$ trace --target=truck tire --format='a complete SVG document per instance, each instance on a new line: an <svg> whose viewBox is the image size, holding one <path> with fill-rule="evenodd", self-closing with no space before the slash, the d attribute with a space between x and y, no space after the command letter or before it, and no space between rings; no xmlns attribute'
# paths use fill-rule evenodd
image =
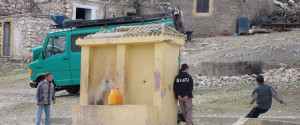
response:
<svg viewBox="0 0 300 125"><path fill-rule="evenodd" d="M38 84L46 79L43 78L41 79L37 82L35 87L37 88Z"/></svg>
<svg viewBox="0 0 300 125"><path fill-rule="evenodd" d="M80 86L71 86L67 88L66 87L66 91L70 94L77 94L79 92L80 88Z"/></svg>

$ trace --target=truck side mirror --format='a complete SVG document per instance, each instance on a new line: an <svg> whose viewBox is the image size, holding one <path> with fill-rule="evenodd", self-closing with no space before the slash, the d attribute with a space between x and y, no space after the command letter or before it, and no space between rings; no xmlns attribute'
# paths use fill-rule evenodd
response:
<svg viewBox="0 0 300 125"><path fill-rule="evenodd" d="M45 58L45 53L42 49L42 57L44 61Z"/></svg>

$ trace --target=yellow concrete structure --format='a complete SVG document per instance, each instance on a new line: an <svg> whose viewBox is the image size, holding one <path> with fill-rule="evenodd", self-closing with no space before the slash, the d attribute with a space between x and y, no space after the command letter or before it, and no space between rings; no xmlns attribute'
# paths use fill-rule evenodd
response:
<svg viewBox="0 0 300 125"><path fill-rule="evenodd" d="M72 119L74 125L91 124L116 125L173 125L177 124L177 104L173 89L173 81L178 72L178 66L179 46L184 44L186 37L171 27L163 25L154 25L134 27L120 27L115 31L108 32L101 30L101 32L86 37L86 38L77 40L76 44L82 46L81 71L80 105L74 107ZM119 88L123 100L123 105L116 105L108 106L108 96L112 87Z"/></svg>
<svg viewBox="0 0 300 125"><path fill-rule="evenodd" d="M73 119L74 119L75 116L77 119L73 121L73 124L80 125L156 125L157 123L157 118L156 114L157 112L157 108L153 106L147 105L126 105L114 106L106 105L98 106L90 105L88 106L78 106L74 107L73 112L77 112L75 113L77 114L73 113Z"/></svg>

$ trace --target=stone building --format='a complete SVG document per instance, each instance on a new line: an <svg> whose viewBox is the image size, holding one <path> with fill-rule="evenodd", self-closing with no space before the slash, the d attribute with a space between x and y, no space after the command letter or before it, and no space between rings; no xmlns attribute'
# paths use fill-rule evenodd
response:
<svg viewBox="0 0 300 125"><path fill-rule="evenodd" d="M16 59L30 59L32 55L29 50L34 47L42 45L42 44L47 33L54 31L49 28L49 25L54 24L56 24L54 22L49 16L45 15L37 15L30 13L32 14L24 14L14 15L2 17L0 19L0 24L2 24L0 36L1 38L1 56L10 57L12 57Z"/></svg>
<svg viewBox="0 0 300 125"><path fill-rule="evenodd" d="M88 20L118 17L130 15L137 13L138 7L133 2L139 0L0 0L0 56L8 56L17 59L30 59L31 57L30 48L41 45L42 44L47 33L55 31L48 26L55 23L50 15L60 14L66 16L66 20L70 20L81 19ZM206 37L222 35L233 35L237 30L237 19L243 17L248 17L251 26L256 18L262 15L268 15L275 9L273 0L140 0L144 2L140 8L140 14L145 14L165 12L165 10L160 3L165 2L170 2L171 6L178 7L184 12L184 17L185 29L188 30L194 31L193 37Z"/></svg>
<svg viewBox="0 0 300 125"><path fill-rule="evenodd" d="M271 13L275 8L273 0L171 0L171 5L176 7L180 7L183 12L185 25L186 30L194 31L194 37L206 37L222 35L233 35L237 30L237 18L248 17L250 25L254 22L255 18L259 17L261 15L267 15Z"/></svg>
<svg viewBox="0 0 300 125"><path fill-rule="evenodd" d="M129 15L136 14L137 6L132 2L135 0L0 0L0 56L10 57L16 59L29 59L33 56L30 52L31 48L42 45L44 41L45 36L49 33L55 31L54 29L50 29L49 26L55 24L55 23L52 19L51 15L55 15L57 14L66 16L66 20L73 20L78 19L91 20L125 16ZM160 13L165 12L163 8L159 3L165 0L143 0L147 1L142 4L140 11L140 14Z"/></svg>

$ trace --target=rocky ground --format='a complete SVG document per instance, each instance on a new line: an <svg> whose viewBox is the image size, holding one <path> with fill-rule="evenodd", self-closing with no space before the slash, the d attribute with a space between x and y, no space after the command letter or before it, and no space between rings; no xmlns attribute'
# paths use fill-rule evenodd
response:
<svg viewBox="0 0 300 125"><path fill-rule="evenodd" d="M300 68L300 29L294 29L293 31L285 32L275 32L267 34L258 34L233 37L235 36L222 36L207 38L196 38L181 47L181 56L182 62L190 64L191 68L191 72L194 76L201 68L201 62L225 62L248 61L262 61L268 64L272 68L280 68L280 63L283 63L287 65L287 68L293 67L294 68Z"/></svg>
<svg viewBox="0 0 300 125"><path fill-rule="evenodd" d="M266 83L270 84L274 84L278 86L275 86L280 89L283 88L287 88L291 85L293 89L300 89L300 87L298 83L300 82L300 74L299 69L297 70L293 68L289 69L287 69L283 66L282 68L276 69L266 71L266 73L262 74L264 76ZM234 76L228 76L216 77L212 77L202 76L196 75L195 82L196 87L200 87L201 88L203 87L220 86L231 84L249 84L255 82L255 79L257 75L253 74L252 75L244 74L246 75Z"/></svg>
<svg viewBox="0 0 300 125"><path fill-rule="evenodd" d="M198 75L201 68L201 62L259 61L263 61L270 65L269 69L264 69L263 75L266 77L267 83L274 87L283 99L287 101L288 106L284 107L283 105L274 102L272 109L261 117L276 117L300 118L300 84L299 80L300 56L300 29L287 32L249 35L250 36L240 36L236 37L230 36L223 36L208 38L196 38L181 47L181 56L182 62L190 64L191 73L195 79L194 102L194 111L195 116L243 116L247 114L254 105L249 105L251 94L256 85L254 81L255 75L225 76L213 77ZM14 125L15 124L21 125L32 124L36 114L36 110L35 89L29 87L29 74L27 62L13 61L0 58L0 124ZM64 91L59 91L57 94L57 104L51 106L51 117L60 120L70 120L72 113L72 107L79 104L79 95L71 95Z"/></svg>
<svg viewBox="0 0 300 125"><path fill-rule="evenodd" d="M228 62L251 61L262 61L266 66L262 67L263 71L262 75L265 77L266 83L275 88L282 97L290 103L286 108L274 101L273 108L261 117L289 117L300 118L300 95L300 62L300 29L295 29L287 32L274 32L267 34L258 34L233 37L235 36L223 36L207 38L196 38L181 47L181 55L182 63L188 63L190 66L190 74L194 77L195 83L195 92L194 104L196 116L241 116L246 115L253 106L249 105L251 94L256 85L255 80L256 74L248 74L233 76L218 76L220 77L202 75L201 69L206 68L201 65L202 62Z"/></svg>
<svg viewBox="0 0 300 125"><path fill-rule="evenodd" d="M275 32L267 34L258 34L234 37L234 36L224 37L226 36L207 38L198 38L194 39L190 42L181 47L181 55L182 63L188 63L190 66L191 73L194 77L196 82L195 82L198 87L211 86L221 86L225 84L246 83L253 82L256 75L249 74L237 76L228 76L216 77L202 76L200 70L205 67L200 66L202 62L227 62L250 61L263 61L267 66L263 70L262 74L266 77L266 81L269 83L275 84L280 86L294 84L300 82L300 29L295 29L288 32ZM299 88L299 86L295 85L294 88Z"/></svg>

